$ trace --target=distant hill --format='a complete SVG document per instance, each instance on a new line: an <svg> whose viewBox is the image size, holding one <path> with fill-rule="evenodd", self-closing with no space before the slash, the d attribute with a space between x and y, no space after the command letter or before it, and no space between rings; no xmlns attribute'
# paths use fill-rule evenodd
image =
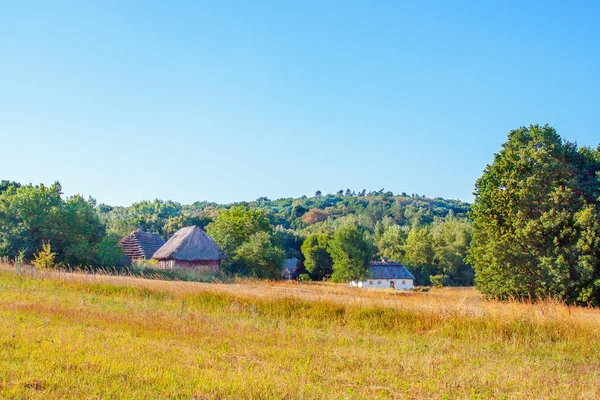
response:
<svg viewBox="0 0 600 400"><path fill-rule="evenodd" d="M274 226L306 233L314 231L324 226L333 225L349 217L355 218L359 224L370 230L374 229L377 223L387 219L401 226L416 227L430 224L451 214L458 219L466 219L471 204L462 201L405 194L397 195L384 191L357 194L347 191L336 194L316 195L311 197L303 196L299 198L285 198L274 200L262 197L254 201L223 204L208 202L197 202L190 205L182 205L176 202L158 200L138 202L129 207L113 207L103 204L97 207L101 218L107 225L108 230L121 235L128 233L139 225L166 238L183 226L194 224L204 227L213 220L219 210L239 205L261 209Z"/></svg>

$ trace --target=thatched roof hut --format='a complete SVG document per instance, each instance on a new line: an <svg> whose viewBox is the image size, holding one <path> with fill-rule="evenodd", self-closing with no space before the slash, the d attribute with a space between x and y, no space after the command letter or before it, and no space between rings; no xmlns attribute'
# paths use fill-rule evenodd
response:
<svg viewBox="0 0 600 400"><path fill-rule="evenodd" d="M206 272L216 272L220 269L220 261L227 258L222 250L209 235L196 225L178 230L161 248L156 251L152 258L159 260L159 268L167 269L182 268L187 269L202 270Z"/></svg>
<svg viewBox="0 0 600 400"><path fill-rule="evenodd" d="M139 226L128 235L121 239L118 246L121 248L126 259L125 261L130 264L132 260L139 259L150 259L159 248L165 244L165 241L158 235L150 232L146 232Z"/></svg>

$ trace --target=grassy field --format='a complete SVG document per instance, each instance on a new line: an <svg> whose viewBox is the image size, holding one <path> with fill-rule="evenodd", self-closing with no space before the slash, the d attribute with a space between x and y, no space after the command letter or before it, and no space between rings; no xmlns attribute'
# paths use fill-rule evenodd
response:
<svg viewBox="0 0 600 400"><path fill-rule="evenodd" d="M134 278L69 274L48 277L20 275L0 269L0 398L8 398L374 398L544 398L600 398L600 315L597 310L571 308L550 302L539 305L484 302L474 289L445 289L422 293L371 292L328 284L303 284L248 281L228 284L155 281Z"/></svg>

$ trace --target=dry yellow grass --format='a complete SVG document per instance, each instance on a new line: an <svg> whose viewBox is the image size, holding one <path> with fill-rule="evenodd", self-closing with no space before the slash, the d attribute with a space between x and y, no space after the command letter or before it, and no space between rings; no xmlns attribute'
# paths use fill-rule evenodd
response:
<svg viewBox="0 0 600 400"><path fill-rule="evenodd" d="M103 273L88 274L78 273L60 273L53 276L64 281L75 282L92 282L131 286L168 292L180 295L191 295L208 291L269 300L288 298L310 301L325 301L340 304L359 306L382 306L408 310L419 310L473 316L521 317L540 320L568 319L600 328L600 309L568 306L550 299L543 302L502 302L485 300L474 287L460 288L430 288L428 292L412 291L397 291L390 289L373 289L367 290L352 288L345 284L336 284L329 282L316 282L300 283L293 281L271 281L247 279L240 279L233 283L209 283L168 281L157 279L147 279ZM4 270L12 270L11 266L4 266Z"/></svg>
<svg viewBox="0 0 600 400"><path fill-rule="evenodd" d="M486 302L472 289L443 289L425 293L369 292L337 285L247 281L231 284L202 284L74 274L34 278L0 270L0 398L474 398L599 398L600 345L599 314L596 310L568 307L549 302L541 305Z"/></svg>

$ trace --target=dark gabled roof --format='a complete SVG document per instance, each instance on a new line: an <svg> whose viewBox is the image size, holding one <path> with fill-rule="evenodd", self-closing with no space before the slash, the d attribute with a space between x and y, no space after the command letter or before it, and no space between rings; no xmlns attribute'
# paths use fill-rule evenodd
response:
<svg viewBox="0 0 600 400"><path fill-rule="evenodd" d="M152 258L163 260L170 259L191 261L204 260L221 260L227 258L221 248L216 244L212 238L205 233L202 229L197 226L191 226L179 230L159 249L155 252Z"/></svg>
<svg viewBox="0 0 600 400"><path fill-rule="evenodd" d="M380 262L372 262L369 270L371 279L416 279L401 263L397 262L390 262L382 261Z"/></svg>
<svg viewBox="0 0 600 400"><path fill-rule="evenodd" d="M119 244L125 256L134 259L145 258L149 260L152 256L165 242L159 235L149 232L145 232L141 227L139 227L120 240Z"/></svg>
<svg viewBox="0 0 600 400"><path fill-rule="evenodd" d="M283 260L283 271L282 273L286 274L295 273L298 268L298 258L287 258Z"/></svg>

